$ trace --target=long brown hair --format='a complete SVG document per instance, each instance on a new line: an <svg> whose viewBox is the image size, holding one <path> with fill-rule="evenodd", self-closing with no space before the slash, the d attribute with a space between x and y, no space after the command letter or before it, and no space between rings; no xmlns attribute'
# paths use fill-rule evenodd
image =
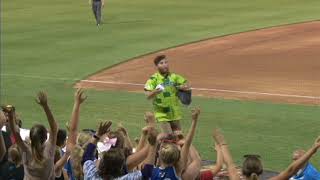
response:
<svg viewBox="0 0 320 180"><path fill-rule="evenodd" d="M47 132L46 128L43 125L37 124L33 126L30 131L31 149L32 155L35 160L37 163L41 163L43 161L44 157L43 153L44 147L43 145L47 139Z"/></svg>
<svg viewBox="0 0 320 180"><path fill-rule="evenodd" d="M98 171L99 175L104 179L108 179L107 180L119 177L123 175L123 168L125 168L125 155L123 151L123 149L117 148L112 148L107 152L103 152L103 154L98 167Z"/></svg>

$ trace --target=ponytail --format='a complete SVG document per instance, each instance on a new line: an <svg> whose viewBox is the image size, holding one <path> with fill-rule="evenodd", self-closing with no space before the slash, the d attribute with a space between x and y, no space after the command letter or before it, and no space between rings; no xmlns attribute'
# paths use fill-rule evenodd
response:
<svg viewBox="0 0 320 180"><path fill-rule="evenodd" d="M44 157L43 154L43 149L42 144L41 144L38 142L31 141L31 149L33 158L37 161L35 162L41 163Z"/></svg>
<svg viewBox="0 0 320 180"><path fill-rule="evenodd" d="M31 148L32 155L35 160L37 163L41 163L43 161L44 157L43 153L44 147L43 145L47 139L47 132L46 128L42 125L35 125L31 128L30 132Z"/></svg>

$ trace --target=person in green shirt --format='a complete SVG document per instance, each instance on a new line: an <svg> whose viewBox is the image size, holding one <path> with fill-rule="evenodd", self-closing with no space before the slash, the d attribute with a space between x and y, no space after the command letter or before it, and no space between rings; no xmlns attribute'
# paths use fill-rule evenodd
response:
<svg viewBox="0 0 320 180"><path fill-rule="evenodd" d="M189 91L191 89L187 82L185 78L177 74L173 73L169 71L169 66L168 61L165 55L159 55L154 59L154 63L158 71L149 78L146 83L144 89L146 93L148 100L152 100L154 109L155 116L161 127L164 133L168 134L181 132L180 120L182 119L182 113L180 108L181 104L179 99L177 95L179 90L185 91Z"/></svg>

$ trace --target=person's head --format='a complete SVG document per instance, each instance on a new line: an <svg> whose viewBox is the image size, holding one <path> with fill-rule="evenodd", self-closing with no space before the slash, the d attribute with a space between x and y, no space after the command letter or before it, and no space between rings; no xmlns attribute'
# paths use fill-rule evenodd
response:
<svg viewBox="0 0 320 180"><path fill-rule="evenodd" d="M31 128L30 133L31 147L32 155L36 162L42 162L43 158L43 156L44 144L47 139L47 132L46 128L43 125L37 124Z"/></svg>
<svg viewBox="0 0 320 180"><path fill-rule="evenodd" d="M89 141L92 136L91 134L84 132L80 132L77 137L77 143L80 147L84 147Z"/></svg>
<svg viewBox="0 0 320 180"><path fill-rule="evenodd" d="M162 143L159 150L159 155L160 163L163 165L172 166L179 161L180 157L180 151L177 145L172 143Z"/></svg>
<svg viewBox="0 0 320 180"><path fill-rule="evenodd" d="M115 146L111 148L117 148L124 149L125 147L125 138L121 132L117 131L111 131L110 133L109 131L108 138L112 139L113 138L117 138L117 140Z"/></svg>
<svg viewBox="0 0 320 180"><path fill-rule="evenodd" d="M169 66L168 61L165 55L160 55L156 57L155 56L154 63L158 70L161 74L168 74L169 72Z"/></svg>
<svg viewBox="0 0 320 180"><path fill-rule="evenodd" d="M22 155L20 150L16 144L13 144L8 150L8 161L16 165L17 166L21 164L22 162Z"/></svg>
<svg viewBox="0 0 320 180"><path fill-rule="evenodd" d="M299 149L300 150L295 150L292 155L292 160L295 161L302 157L305 153L305 150Z"/></svg>
<svg viewBox="0 0 320 180"><path fill-rule="evenodd" d="M67 134L66 130L62 129L59 129L57 134L57 138L56 145L61 148L65 146L66 144L66 140Z"/></svg>
<svg viewBox="0 0 320 180"><path fill-rule="evenodd" d="M259 155L244 155L245 159L243 163L242 169L242 173L247 179L252 180L258 180L260 175L263 173L263 168L261 160Z"/></svg>
<svg viewBox="0 0 320 180"><path fill-rule="evenodd" d="M127 157L133 153L133 149L130 138L129 138L127 129L125 128L121 125L117 128L116 132L118 132L124 139L124 144L125 156Z"/></svg>
<svg viewBox="0 0 320 180"><path fill-rule="evenodd" d="M104 179L110 179L119 177L123 175L123 169L125 166L125 155L122 149L117 148L113 148L106 152L103 152L100 161L98 168L99 175Z"/></svg>

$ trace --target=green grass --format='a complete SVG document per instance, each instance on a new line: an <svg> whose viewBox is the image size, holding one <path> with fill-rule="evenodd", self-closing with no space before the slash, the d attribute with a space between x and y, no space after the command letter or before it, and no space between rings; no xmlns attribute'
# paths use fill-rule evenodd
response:
<svg viewBox="0 0 320 180"><path fill-rule="evenodd" d="M40 89L44 89L48 91L54 112L61 125L69 119L72 107L73 79L81 79L97 71L130 58L154 51L202 39L271 26L319 19L320 1L316 0L303 1L293 0L281 0L277 1L261 0L257 1L243 0L234 1L202 0L197 1L191 0L180 1L164 0L160 1L140 0L133 1L117 0L107 0L104 12L104 24L101 29L96 28L87 1L74 1L66 2L61 0L51 1L30 0L26 3L19 3L15 1L8 1L2 2L1 21L2 28L1 79L1 103L11 103L15 104L24 122L24 127L31 127L34 122L45 122L44 115L33 101L35 93ZM290 161L290 154L292 150L299 147L306 148L310 146L318 132L320 111L318 107L223 100L195 98L194 103L200 105L203 110L195 142L203 158L208 159L216 158L212 150L211 129L218 126L223 128L237 162L241 162L241 155L251 152L255 152L262 155L267 168L279 170L285 168ZM89 101L84 105L81 118L81 128L88 127L94 128L97 121L104 119L110 119L116 122L121 121L128 127L132 137L138 136L140 129L143 125L142 118L143 112L151 109L149 102L145 101L142 94L109 91L105 92L97 91L88 91ZM185 130L190 123L187 117L182 123ZM37 76L42 78L21 77L24 75ZM46 77L67 79L61 80L46 79ZM320 158L316 157L315 164L319 166ZM185 110L187 115L191 114Z"/></svg>

